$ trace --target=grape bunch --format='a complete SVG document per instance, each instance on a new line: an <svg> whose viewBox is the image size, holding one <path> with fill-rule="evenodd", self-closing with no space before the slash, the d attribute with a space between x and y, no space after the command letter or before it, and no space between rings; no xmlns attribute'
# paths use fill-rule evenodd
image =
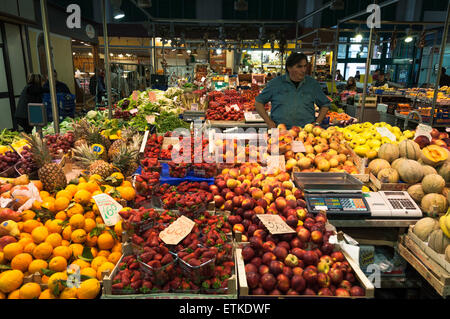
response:
<svg viewBox="0 0 450 319"><path fill-rule="evenodd" d="M19 161L20 157L16 152L8 151L1 155L0 156L0 172L2 172L13 166Z"/></svg>
<svg viewBox="0 0 450 319"><path fill-rule="evenodd" d="M114 113L113 117L117 119L121 119L128 120L131 118L131 113L129 111L125 111L123 110L117 109Z"/></svg>
<svg viewBox="0 0 450 319"><path fill-rule="evenodd" d="M29 174L36 171L38 168L33 158L30 147L29 146L25 146L21 152L22 157L18 163L16 167L17 167L17 171L22 175L27 174Z"/></svg>
<svg viewBox="0 0 450 319"><path fill-rule="evenodd" d="M45 137L47 145L49 148L50 152L52 155L52 157L57 157L60 150L63 153L67 153L74 145L74 136L73 132L67 132L67 133L63 135L57 134L52 135L48 135Z"/></svg>

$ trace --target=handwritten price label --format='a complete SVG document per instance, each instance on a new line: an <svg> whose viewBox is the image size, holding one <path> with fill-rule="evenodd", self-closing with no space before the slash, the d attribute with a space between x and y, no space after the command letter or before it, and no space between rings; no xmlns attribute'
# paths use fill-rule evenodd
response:
<svg viewBox="0 0 450 319"><path fill-rule="evenodd" d="M107 194L100 194L93 196L93 198L97 205L104 222L106 226L114 226L117 222L121 220L119 213L124 207L121 205L110 196Z"/></svg>
<svg viewBox="0 0 450 319"><path fill-rule="evenodd" d="M267 157L267 165L266 169L265 174L273 174L277 172L282 172L286 171L285 166L285 159L284 155L272 155Z"/></svg>
<svg viewBox="0 0 450 319"><path fill-rule="evenodd" d="M378 132L382 137L386 137L390 139L391 141L395 141L397 140L396 136L385 127L377 127L376 129Z"/></svg>
<svg viewBox="0 0 450 319"><path fill-rule="evenodd" d="M150 91L149 93L148 91L149 100L152 102L156 102L156 94L154 92Z"/></svg>
<svg viewBox="0 0 450 319"><path fill-rule="evenodd" d="M304 146L303 142L299 141L293 141L292 144L292 151L295 153L302 153L306 152L305 146Z"/></svg>
<svg viewBox="0 0 450 319"><path fill-rule="evenodd" d="M139 97L139 91L133 91L132 94L132 99L133 101L137 101Z"/></svg>
<svg viewBox="0 0 450 319"><path fill-rule="evenodd" d="M286 224L279 215L267 214L258 214L257 216L271 234L283 234L296 233L293 229Z"/></svg>
<svg viewBox="0 0 450 319"><path fill-rule="evenodd" d="M168 227L159 234L159 236L166 244L171 245L176 245L188 235L192 230L195 224L195 222L184 216L181 216L174 222Z"/></svg>

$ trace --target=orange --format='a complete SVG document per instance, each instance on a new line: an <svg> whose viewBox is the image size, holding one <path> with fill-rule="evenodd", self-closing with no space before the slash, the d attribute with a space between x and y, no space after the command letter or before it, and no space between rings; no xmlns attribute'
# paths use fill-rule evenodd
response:
<svg viewBox="0 0 450 319"><path fill-rule="evenodd" d="M43 200L51 195L46 191L40 191L40 196L42 200Z"/></svg>
<svg viewBox="0 0 450 319"><path fill-rule="evenodd" d="M97 195L102 194L102 191L101 190L97 190L93 192L92 195L93 197Z"/></svg>
<svg viewBox="0 0 450 319"><path fill-rule="evenodd" d="M15 256L20 254L23 253L23 248L22 244L18 243L11 243L3 247L4 258L7 260L12 260Z"/></svg>
<svg viewBox="0 0 450 319"><path fill-rule="evenodd" d="M72 251L73 256L76 258L78 258L82 253L84 248L83 245L79 244L71 244L69 247Z"/></svg>
<svg viewBox="0 0 450 319"><path fill-rule="evenodd" d="M55 248L61 245L62 239L61 235L57 233L52 233L46 238L45 242L46 242L52 245L53 248Z"/></svg>
<svg viewBox="0 0 450 319"><path fill-rule="evenodd" d="M30 220L35 219L33 218L37 215L31 210L26 210L22 212L21 215L23 221Z"/></svg>
<svg viewBox="0 0 450 319"><path fill-rule="evenodd" d="M4 264L5 261L4 254L3 252L0 252L0 264Z"/></svg>
<svg viewBox="0 0 450 319"><path fill-rule="evenodd" d="M20 239L27 238L28 238L32 240L32 237L30 233L22 232L19 237Z"/></svg>
<svg viewBox="0 0 450 319"><path fill-rule="evenodd" d="M42 269L47 269L48 267L48 263L44 260L40 259L36 259L32 261L28 267L28 272L31 274L33 274L37 272L41 273L42 276Z"/></svg>
<svg viewBox="0 0 450 319"><path fill-rule="evenodd" d="M77 186L73 184L69 184L65 189L67 191L71 194L71 199L73 196L78 191L78 187Z"/></svg>
<svg viewBox="0 0 450 319"><path fill-rule="evenodd" d="M67 210L67 217L69 217L69 218L76 214L82 214L84 213L84 209L81 204L76 203Z"/></svg>
<svg viewBox="0 0 450 319"><path fill-rule="evenodd" d="M33 254L34 258L38 259L42 259L46 260L51 256L53 249L53 248L49 243L43 242L35 247L33 251Z"/></svg>
<svg viewBox="0 0 450 319"><path fill-rule="evenodd" d="M18 229L21 233L23 230L23 226L24 222L22 221L18 222L17 223Z"/></svg>
<svg viewBox="0 0 450 319"><path fill-rule="evenodd" d="M85 268L90 267L90 263L85 261L81 259L79 259L75 260L72 264L72 265L76 265L80 267L81 270Z"/></svg>
<svg viewBox="0 0 450 319"><path fill-rule="evenodd" d="M83 177L79 177L78 182L81 183L86 183L87 182L85 178Z"/></svg>
<svg viewBox="0 0 450 319"><path fill-rule="evenodd" d="M74 200L76 203L85 204L89 204L92 195L91 194L88 190L82 189L81 188L74 196Z"/></svg>
<svg viewBox="0 0 450 319"><path fill-rule="evenodd" d="M101 183L102 179L102 177L98 174L94 174L89 177L89 182L92 182Z"/></svg>
<svg viewBox="0 0 450 319"><path fill-rule="evenodd" d="M33 242L29 243L24 247L24 252L27 253L32 254L34 249L37 245Z"/></svg>
<svg viewBox="0 0 450 319"><path fill-rule="evenodd" d="M47 290L42 291L39 297L39 299L55 299L55 297L51 294L49 289L45 289Z"/></svg>
<svg viewBox="0 0 450 319"><path fill-rule="evenodd" d="M104 224L103 219L101 216L97 216L95 219L96 223L99 224Z"/></svg>
<svg viewBox="0 0 450 319"><path fill-rule="evenodd" d="M44 224L44 225L47 229L48 231L48 227L49 225L52 221L52 219L48 219Z"/></svg>
<svg viewBox="0 0 450 319"><path fill-rule="evenodd" d="M97 270L99 266L100 266L104 263L108 261L108 259L106 257L102 256L96 256L91 262L91 267L95 270Z"/></svg>
<svg viewBox="0 0 450 319"><path fill-rule="evenodd" d="M99 186L96 182L92 181L88 182L86 186L86 190L87 190L91 193L95 192L96 191L100 190Z"/></svg>
<svg viewBox="0 0 450 319"><path fill-rule="evenodd" d="M78 187L78 190L87 190L88 188L87 182L80 182L77 187Z"/></svg>
<svg viewBox="0 0 450 319"><path fill-rule="evenodd" d="M111 252L122 252L122 244L119 242L117 242L112 249Z"/></svg>
<svg viewBox="0 0 450 319"><path fill-rule="evenodd" d="M18 243L22 244L23 247L26 247L29 243L33 243L33 242L32 238L28 237L23 237L25 238L21 238L18 242Z"/></svg>
<svg viewBox="0 0 450 319"><path fill-rule="evenodd" d="M66 197L62 196L58 198L55 201L54 205L54 209L57 211L61 211L66 209L69 205L70 201L71 200Z"/></svg>
<svg viewBox="0 0 450 319"><path fill-rule="evenodd" d="M122 226L122 220L119 220L114 226L114 232L119 236L121 236L123 231Z"/></svg>
<svg viewBox="0 0 450 319"><path fill-rule="evenodd" d="M23 231L27 233L31 233L33 230L34 229L40 225L40 223L36 220L28 220L24 222L23 227Z"/></svg>
<svg viewBox="0 0 450 319"><path fill-rule="evenodd" d="M33 258L30 254L26 253L22 253L17 255L12 259L11 264L11 268L14 269L19 270L23 272L26 272L29 266L33 259Z"/></svg>
<svg viewBox="0 0 450 319"><path fill-rule="evenodd" d="M69 218L69 224L72 228L73 229L80 229L84 228L85 224L85 217L81 214L76 214Z"/></svg>
<svg viewBox="0 0 450 319"><path fill-rule="evenodd" d="M42 242L46 239L48 235L48 231L46 227L44 226L39 226L34 229L31 234L35 243L38 244Z"/></svg>
<svg viewBox="0 0 450 319"><path fill-rule="evenodd" d="M66 287L61 293L59 297L59 299L78 299L76 298L77 294L77 288L73 287L74 288L70 288Z"/></svg>
<svg viewBox="0 0 450 319"><path fill-rule="evenodd" d="M88 276L91 277L96 278L96 270L91 267L85 267L87 268L83 268L80 272L80 275Z"/></svg>
<svg viewBox="0 0 450 319"><path fill-rule="evenodd" d="M89 234L88 232L86 239L85 245L89 247L91 247L96 246L98 238L98 236L91 236L90 232Z"/></svg>
<svg viewBox="0 0 450 319"><path fill-rule="evenodd" d="M36 210L40 210L41 208L41 202L37 201L34 201L32 205L32 209Z"/></svg>
<svg viewBox="0 0 450 319"><path fill-rule="evenodd" d="M103 278L103 272L110 272L114 269L115 265L110 262L106 261L97 268L97 279L101 281Z"/></svg>
<svg viewBox="0 0 450 319"><path fill-rule="evenodd" d="M17 290L15 290L9 293L8 298L9 299L20 299L20 293L18 288Z"/></svg>
<svg viewBox="0 0 450 319"><path fill-rule="evenodd" d="M113 248L114 244L115 244L114 239L110 233L107 232L102 234L98 237L97 244L98 248L101 250L109 250Z"/></svg>
<svg viewBox="0 0 450 319"><path fill-rule="evenodd" d="M41 181L39 180L35 180L31 181L39 191L42 191L43 189L43 185Z"/></svg>
<svg viewBox="0 0 450 319"><path fill-rule="evenodd" d="M64 221L67 217L67 213L66 215L65 211L61 211L59 212L55 215L55 219L60 219L58 220Z"/></svg>
<svg viewBox="0 0 450 319"><path fill-rule="evenodd" d="M67 246L67 248L70 244L71 243L67 240L63 239L61 243L62 246Z"/></svg>
<svg viewBox="0 0 450 319"><path fill-rule="evenodd" d="M51 212L55 212L55 205L53 201L46 201L48 200L44 201L41 205L41 207L46 209L50 211ZM47 197L46 199L48 199Z"/></svg>
<svg viewBox="0 0 450 319"><path fill-rule="evenodd" d="M70 225L68 225L63 229L62 234L62 236L64 240L69 240L71 239L72 229Z"/></svg>
<svg viewBox="0 0 450 319"><path fill-rule="evenodd" d="M22 299L37 299L41 294L41 289L39 284L34 282L30 282L25 284L19 289L19 298Z"/></svg>
<svg viewBox="0 0 450 319"><path fill-rule="evenodd" d="M49 269L55 271L65 271L67 267L67 261L64 257L60 256L56 256L52 258L49 263Z"/></svg>
<svg viewBox="0 0 450 319"><path fill-rule="evenodd" d="M91 252L94 258L97 257L98 253L98 251L96 247L91 247Z"/></svg>
<svg viewBox="0 0 450 319"><path fill-rule="evenodd" d="M53 256L60 256L66 259L67 261L72 255L72 250L70 247L66 246L57 246L59 247L55 247L53 251Z"/></svg>
<svg viewBox="0 0 450 319"><path fill-rule="evenodd" d="M107 258L108 258L111 252L107 250L100 250L97 255L98 256L103 256Z"/></svg>
<svg viewBox="0 0 450 319"><path fill-rule="evenodd" d="M92 231L96 226L96 223L94 219L90 218L86 218L84 222L84 225L83 229L88 233ZM85 213L84 218L86 215Z"/></svg>
<svg viewBox="0 0 450 319"><path fill-rule="evenodd" d="M83 281L80 286L77 290L77 298L80 299L95 299L98 295L100 292L101 287L99 281L93 278Z"/></svg>
<svg viewBox="0 0 450 319"><path fill-rule="evenodd" d="M124 200L130 201L134 200L136 196L136 192L133 187L129 186L121 186L116 188L116 189L120 194L121 198L126 199Z"/></svg>
<svg viewBox="0 0 450 319"><path fill-rule="evenodd" d="M60 234L62 231L62 226L60 225L62 222L62 220L56 219L52 220L46 226L50 234L57 233L55 234Z"/></svg>
<svg viewBox="0 0 450 319"><path fill-rule="evenodd" d="M84 214L84 216L87 220L89 218L91 219L95 219L95 215L96 216L94 212L92 210L87 212Z"/></svg>
<svg viewBox="0 0 450 319"><path fill-rule="evenodd" d="M70 201L73 197L73 195L71 191L67 190L67 188L64 190L59 191L56 195L56 199L61 198L59 197L64 197L68 199Z"/></svg>
<svg viewBox="0 0 450 319"><path fill-rule="evenodd" d="M71 237L72 242L77 243L84 243L86 240L87 235L85 231L82 229L77 229L72 232Z"/></svg>
<svg viewBox="0 0 450 319"><path fill-rule="evenodd" d="M122 182L121 186L124 187L132 187L132 186L131 182L130 182L126 180Z"/></svg>
<svg viewBox="0 0 450 319"><path fill-rule="evenodd" d="M122 253L120 252L112 252L108 257L108 261L114 264L114 265L117 264L117 263L121 257Z"/></svg>

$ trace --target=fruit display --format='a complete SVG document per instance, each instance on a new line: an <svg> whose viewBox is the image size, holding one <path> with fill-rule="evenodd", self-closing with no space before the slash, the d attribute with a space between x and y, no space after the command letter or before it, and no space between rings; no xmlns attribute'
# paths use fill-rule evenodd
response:
<svg viewBox="0 0 450 319"><path fill-rule="evenodd" d="M13 168L14 166L15 165L19 162L20 158L19 154L13 151L8 151L0 155L0 171L4 177L14 177L15 173L16 173Z"/></svg>

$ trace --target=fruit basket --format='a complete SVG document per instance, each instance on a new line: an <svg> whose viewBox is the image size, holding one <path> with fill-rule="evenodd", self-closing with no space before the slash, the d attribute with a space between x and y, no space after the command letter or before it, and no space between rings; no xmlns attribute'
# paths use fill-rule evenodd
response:
<svg viewBox="0 0 450 319"><path fill-rule="evenodd" d="M141 271L149 275L153 283L157 285L163 285L174 277L176 273L175 268L177 264L178 259L177 255L169 251L167 256L172 256L171 261L164 265L160 266L151 266L154 264L162 264L157 260L153 260L147 263L143 261L149 256L144 254L152 254L149 252L145 252L139 255L137 258L139 265Z"/></svg>
<svg viewBox="0 0 450 319"><path fill-rule="evenodd" d="M213 251L199 244L198 247L195 251L191 252L190 248L182 250L177 254L180 266L184 275L189 278L195 283L199 283L204 280L211 278L214 274L214 270L216 258Z"/></svg>

